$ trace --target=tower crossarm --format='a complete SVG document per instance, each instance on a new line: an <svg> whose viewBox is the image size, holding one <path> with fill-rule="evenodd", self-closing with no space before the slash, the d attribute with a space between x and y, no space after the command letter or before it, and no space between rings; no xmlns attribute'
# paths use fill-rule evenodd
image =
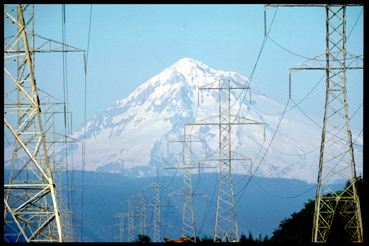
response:
<svg viewBox="0 0 369 246"><path fill-rule="evenodd" d="M263 8L267 9L279 7L326 7L328 4L267 4L263 6L265 7ZM363 4L343 4L346 6L363 6ZM341 4L329 4L331 6L337 6L339 7L343 5Z"/></svg>
<svg viewBox="0 0 369 246"><path fill-rule="evenodd" d="M335 70L342 70L342 58L336 57L336 59L332 59L331 61L336 61L333 64L338 64L338 66L333 66L332 63L331 62L329 67L327 67L326 61L327 60L322 58L326 58L327 53L326 52L324 53L319 55L313 58L307 60L294 66L289 68L290 72L290 73L298 71L307 70L328 70L326 69ZM347 55L346 59L349 63L345 68L346 70L350 69L354 70L359 69L363 69L363 59L361 56L357 56L347 52L346 55ZM337 52L330 52L333 54L340 54L340 53L336 51Z"/></svg>

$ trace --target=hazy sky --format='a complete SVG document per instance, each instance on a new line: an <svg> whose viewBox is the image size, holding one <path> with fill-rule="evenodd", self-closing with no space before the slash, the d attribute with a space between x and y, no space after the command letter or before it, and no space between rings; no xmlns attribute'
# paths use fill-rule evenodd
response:
<svg viewBox="0 0 369 246"><path fill-rule="evenodd" d="M115 101L125 98L139 86L183 57L189 57L200 61L214 69L238 72L247 77L251 75L264 39L264 5L92 5L91 26L88 60L87 85L87 120L107 108ZM260 56L252 81L267 96L283 104L287 103L289 88L289 68L325 52L325 7L280 7L266 10L266 27L269 31L269 37L288 51L284 50L268 39ZM67 53L68 110L73 112L73 130L77 129L84 122L84 103L85 81L83 57L82 53ZM63 101L63 70L61 53L36 54L36 77L38 86ZM66 43L73 46L87 51L90 14L91 5L67 5L65 7L65 19ZM62 5L52 4L50 5L35 5L35 33L62 42ZM347 52L357 55L363 55L363 7L346 7ZM292 98L296 103L302 100L324 75L324 71L304 71L292 73ZM363 70L347 71L349 111L351 116L363 102ZM323 119L325 84L325 76L317 87L299 106L307 113ZM359 132L363 127L363 106L352 119L351 126ZM10 26L9 21L4 19L5 36L9 35ZM278 113L264 109L265 113Z"/></svg>

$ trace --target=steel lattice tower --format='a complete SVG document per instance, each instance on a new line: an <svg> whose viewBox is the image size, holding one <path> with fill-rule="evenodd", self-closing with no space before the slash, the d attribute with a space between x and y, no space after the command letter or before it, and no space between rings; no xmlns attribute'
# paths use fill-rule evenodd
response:
<svg viewBox="0 0 369 246"><path fill-rule="evenodd" d="M127 241L129 242L133 242L134 240L134 230L138 228L139 228L139 230L140 234L145 235L146 233L146 197L144 193L144 191L133 196L129 199L125 201L121 202L121 204L126 203L128 206L128 212L124 213L119 213L114 216L120 218L120 239L122 243L123 241L123 230L128 229L128 237ZM123 217L127 217L128 221L128 225L126 229L123 226ZM140 220L139 226L135 226L134 219L134 217L139 217L139 222ZM135 199L139 199L136 202ZM138 205L134 205L137 203L138 201Z"/></svg>
<svg viewBox="0 0 369 246"><path fill-rule="evenodd" d="M168 188L166 187L162 187L159 182L154 182L154 183L147 185L143 188L144 190L150 188L154 189L153 202L148 205L148 206L153 207L154 216L153 223L147 226L153 226L154 233L154 237L153 242L160 242L161 240L161 226L170 226L170 225L166 223L161 221L161 207L167 207L161 204L160 188Z"/></svg>
<svg viewBox="0 0 369 246"><path fill-rule="evenodd" d="M54 139L49 131L53 124L46 115L51 113L46 106L46 112L41 108L43 98L40 93L41 91L37 88L34 70L35 66L35 52L64 52L66 47L70 47L72 51L82 51L53 40L44 38L34 33L34 5L18 5L4 5L4 17L13 24L5 27L14 30L14 36L4 37L4 122L5 126L4 131L10 132L14 138L13 153L9 181L4 181L4 241L31 242L50 241L60 242L64 241L60 215L60 207L57 189L61 188L56 186L53 156L48 153L54 145ZM35 37L45 41L42 45L35 49ZM44 49L47 44L48 48Z"/></svg>
<svg viewBox="0 0 369 246"><path fill-rule="evenodd" d="M161 234L161 227L160 222L161 224L160 202L160 184L158 183L153 183L151 184L146 186L142 189L152 188L154 189L153 202L154 203L150 204L153 208L154 212L154 218L153 222L154 236L153 242L160 242Z"/></svg>
<svg viewBox="0 0 369 246"><path fill-rule="evenodd" d="M128 217L127 216L127 213L121 212L116 214L115 213L114 218L118 218L119 220L118 224L116 224L110 227L120 226L119 227L119 242L123 242L124 240L124 232L127 228L124 225L124 218Z"/></svg>
<svg viewBox="0 0 369 246"><path fill-rule="evenodd" d="M138 206L136 206L136 208L138 212L140 221L139 226L140 234L142 235L146 235L146 196L144 192L142 192L137 194L132 198L138 198Z"/></svg>
<svg viewBox="0 0 369 246"><path fill-rule="evenodd" d="M193 207L192 200L193 196L192 183L192 171L193 165L192 167L191 140L191 135L186 135L186 130L184 129L183 155L183 207L182 224L181 237L186 237L191 234L195 243L196 241L196 237L195 222L193 212Z"/></svg>
<svg viewBox="0 0 369 246"><path fill-rule="evenodd" d="M181 231L181 237L185 238L193 242L196 242L196 236L195 221L193 211L193 195L204 195L202 194L196 193L192 187L192 177L193 169L200 169L200 164L193 159L192 154L192 147L194 142L203 143L207 142L197 137L186 133L186 126L190 126L190 124L184 124L184 133L183 138L179 137L172 140L168 141L168 147L166 151L169 152L169 143L179 142L182 143L182 167L161 167L160 169L183 169L183 188L175 192L168 194L168 196L183 196L182 224ZM169 154L167 153L167 157Z"/></svg>
<svg viewBox="0 0 369 246"><path fill-rule="evenodd" d="M190 125L214 125L219 127L219 142L218 153L212 154L202 161L218 161L219 165L219 175L215 225L214 236L214 241L221 240L231 242L238 242L239 240L236 215L231 170L231 166L232 160L236 160L249 161L250 159L232 151L231 131L233 126L238 125L247 125L251 124L260 125L264 125L264 123L259 122L236 115L232 115L231 110L231 90L248 90L250 88L229 79L219 79L198 89L201 90L218 90L219 114L217 115L195 121Z"/></svg>
<svg viewBox="0 0 369 246"><path fill-rule="evenodd" d="M5 108L4 123L15 138L15 142L11 175L9 183L4 185L4 241L63 241L60 219L54 181L49 163L46 139L41 116L40 103L34 74L33 53L33 6L16 5L17 18L14 18L6 9L4 13L5 17L12 21L18 30L11 43L4 45L5 62L10 60L13 54L16 56L12 59L17 60L17 77L11 75L12 71L4 67L5 76L12 82L14 87L5 93ZM18 115L17 122L6 116L9 114ZM11 101L13 97L17 99L12 105ZM12 96L13 92L17 94L17 98ZM15 45L16 51L12 52ZM29 41L31 37L31 48ZM21 167L18 170L15 166ZM22 163L13 163L18 161Z"/></svg>
<svg viewBox="0 0 369 246"><path fill-rule="evenodd" d="M356 186L357 179L349 116L346 83L346 70L351 69L362 69L362 58L351 54L346 51L346 5L332 4L320 4L316 5L276 5L279 6L316 6L325 7L326 13L326 52L318 56L290 68L290 72L302 70L326 70L326 95L319 164L319 168L313 224L312 239L313 242L325 242L327 241L335 213L338 212L349 236L348 240L351 242L363 241L363 231L359 198L357 193ZM349 185L341 193L336 193L330 188L331 184L329 180L333 178L343 178L349 181ZM322 62L321 57L325 58L325 64ZM351 64L347 65L348 56Z"/></svg>
<svg viewBox="0 0 369 246"><path fill-rule="evenodd" d="M327 241L329 233L333 220L336 211L340 213L341 217L345 224L345 229L350 235L349 241L363 241L362 223L359 198L356 188L357 181L351 130L348 109L346 83L346 58L347 54L346 49L346 23L345 16L346 6L342 5L337 7L326 5L327 30L326 71L326 85L327 83L325 109L322 136L319 165L318 183L316 197L312 241L315 242ZM333 175L338 175L352 182L346 189L339 194L332 192L326 180Z"/></svg>

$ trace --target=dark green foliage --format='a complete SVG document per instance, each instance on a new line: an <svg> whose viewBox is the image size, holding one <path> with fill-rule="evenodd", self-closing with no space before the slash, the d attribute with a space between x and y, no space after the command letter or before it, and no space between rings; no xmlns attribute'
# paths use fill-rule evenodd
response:
<svg viewBox="0 0 369 246"><path fill-rule="evenodd" d="M205 242L205 243L209 242L213 242L213 238L211 237L207 237L206 235L202 237L200 241L199 239L199 242Z"/></svg>
<svg viewBox="0 0 369 246"><path fill-rule="evenodd" d="M298 213L293 213L290 218L283 220L280 224L278 228L273 232L273 236L271 237L270 242L302 243L311 242L312 230L313 219L314 213L315 201L311 200L304 204L304 208Z"/></svg>
<svg viewBox="0 0 369 246"><path fill-rule="evenodd" d="M247 238L244 233L242 233L240 238L239 241L241 243L252 242L254 241L252 235L251 231L249 231L249 235Z"/></svg>
<svg viewBox="0 0 369 246"><path fill-rule="evenodd" d="M265 243L269 242L269 239L267 235L263 236L265 237L263 239L261 234L259 234L259 238L258 239L254 239L251 232L250 230L249 233L248 237L245 236L243 232L239 240L240 243L247 243L245 244L254 243Z"/></svg>
<svg viewBox="0 0 369 246"><path fill-rule="evenodd" d="M139 238L135 240L135 242L144 243L149 243L151 240L149 236L141 234L140 233L137 237Z"/></svg>
<svg viewBox="0 0 369 246"><path fill-rule="evenodd" d="M242 234L239 241L242 242L246 242L247 240L246 236L242 233Z"/></svg>
<svg viewBox="0 0 369 246"><path fill-rule="evenodd" d="M312 233L313 219L315 208L315 201L309 200L301 211L297 213L293 213L290 218L288 218L282 221L277 229L273 231L273 235L269 241L272 242L295 243L311 243ZM348 242L348 234L346 230L344 230L344 223L341 218L339 211L342 205L339 203L333 220L330 232L328 237L327 242L339 242L341 243ZM360 175L357 179L357 185L356 185L359 197L362 193L363 185L363 180ZM363 208L363 199L360 199L361 208ZM351 183L348 181L345 187L346 189Z"/></svg>

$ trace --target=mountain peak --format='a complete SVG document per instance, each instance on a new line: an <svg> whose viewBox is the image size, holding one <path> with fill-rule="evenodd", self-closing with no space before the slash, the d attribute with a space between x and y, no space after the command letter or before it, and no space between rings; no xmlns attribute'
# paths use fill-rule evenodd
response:
<svg viewBox="0 0 369 246"><path fill-rule="evenodd" d="M185 65L200 66L204 66L204 64L207 68L207 66L200 61L190 58L186 57L183 58L179 60L171 66Z"/></svg>
<svg viewBox="0 0 369 246"><path fill-rule="evenodd" d="M190 58L188 58L186 57L179 60L175 63L166 69L177 71L182 74L186 75L191 73L198 69L199 70L202 72L208 72L213 73L217 71L211 68L200 61Z"/></svg>
<svg viewBox="0 0 369 246"><path fill-rule="evenodd" d="M111 107L95 116L92 120L86 123L86 133L82 127L71 136L79 141L86 135L87 146L85 170L120 173L126 176L137 177L156 175L158 166L173 165L178 162L181 155L181 147L177 145L171 146L171 153L166 153L168 149L168 141L183 135L185 124L211 117L219 112L218 105L219 96L216 91L203 90L199 93L198 88L220 79L229 79L251 87L252 101L246 93L243 100L238 92L232 93L232 100L241 99L232 103L232 108L241 117L265 123L264 136L263 129L258 126L249 126L233 128L238 133L232 136L233 151L240 153L247 152L247 156L257 162L258 154L265 141L271 138L278 127L278 137L272 145L277 147L269 151L258 171L258 175L269 177L295 178L314 182L317 169L315 164L318 153L308 155L319 143L320 133L311 122L306 122L304 115L293 110L283 117L283 123L279 128L280 115L265 115L256 108L266 109L271 112L281 112L284 106L264 96L248 78L236 72L215 70L197 60L185 57L175 63L141 85L126 98L115 102ZM190 134L206 140L206 146L202 145L196 151L203 153L211 153L219 147L219 130L216 125L192 127ZM245 174L251 169L248 163L234 161L232 165L232 173ZM81 153L82 144L74 143L67 148L68 153ZM58 158L65 157L64 145L59 147ZM280 153L285 153L289 155L288 159L282 158ZM362 152L356 152L356 156L362 156Z"/></svg>

